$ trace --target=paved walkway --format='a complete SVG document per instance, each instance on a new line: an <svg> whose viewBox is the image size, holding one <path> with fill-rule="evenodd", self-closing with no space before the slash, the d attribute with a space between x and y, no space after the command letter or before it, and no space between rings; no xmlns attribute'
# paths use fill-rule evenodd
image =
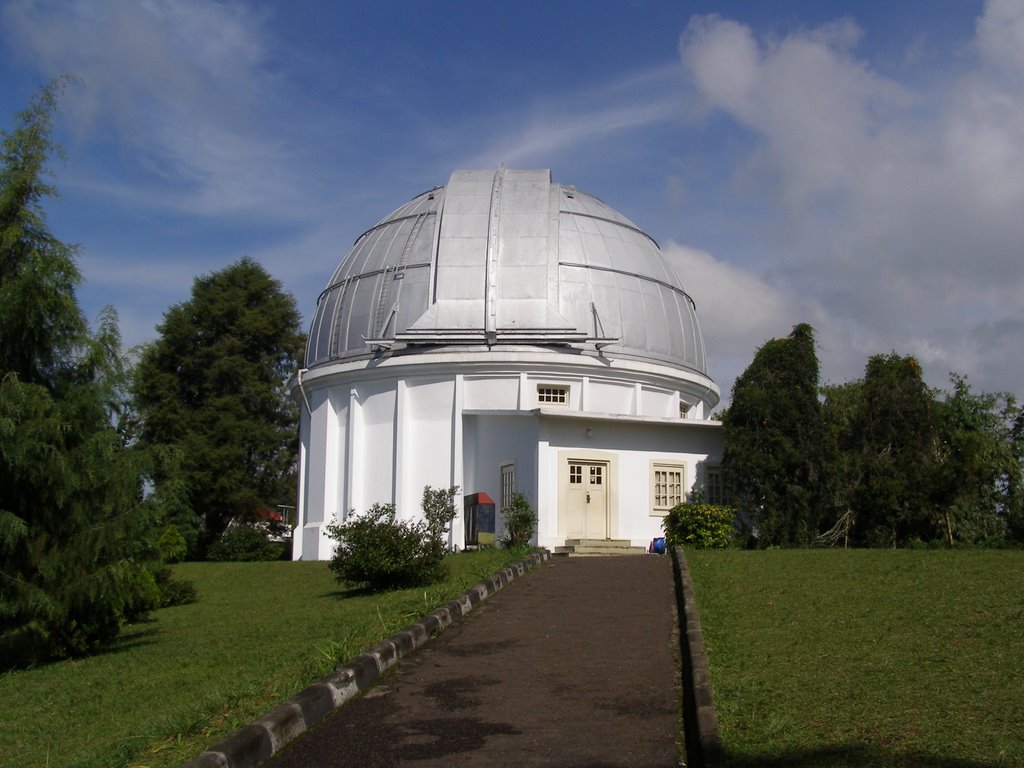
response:
<svg viewBox="0 0 1024 768"><path fill-rule="evenodd" d="M673 644L674 589L670 557L651 556L556 559L516 581L480 605L461 624L451 627L405 661L368 693L329 716L268 764L274 768L353 766L380 768L395 766L586 766L590 768L677 766L677 696L676 649Z"/></svg>

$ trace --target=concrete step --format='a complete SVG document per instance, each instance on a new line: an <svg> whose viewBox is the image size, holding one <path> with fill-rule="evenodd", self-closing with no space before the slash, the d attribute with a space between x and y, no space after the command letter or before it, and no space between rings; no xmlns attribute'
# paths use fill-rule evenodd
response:
<svg viewBox="0 0 1024 768"><path fill-rule="evenodd" d="M574 539L568 539L564 546L555 547L553 555L578 557L585 556L613 556L646 554L645 547L634 546L627 540Z"/></svg>
<svg viewBox="0 0 1024 768"><path fill-rule="evenodd" d="M596 546L600 547L628 549L632 547L631 541L627 540L599 539L566 539L565 546L586 547Z"/></svg>

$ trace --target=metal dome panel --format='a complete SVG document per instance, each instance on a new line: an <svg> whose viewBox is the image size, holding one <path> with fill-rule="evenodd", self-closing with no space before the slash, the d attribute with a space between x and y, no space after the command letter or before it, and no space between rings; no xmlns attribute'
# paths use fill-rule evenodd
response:
<svg viewBox="0 0 1024 768"><path fill-rule="evenodd" d="M606 356L649 359L706 374L705 353L694 305L653 239L604 202L571 186L553 184L548 170L514 170L501 167L495 170L454 171L447 184L418 196L359 237L319 298L307 349L307 366L382 355L414 353L422 345L470 343L479 344L598 345Z"/></svg>

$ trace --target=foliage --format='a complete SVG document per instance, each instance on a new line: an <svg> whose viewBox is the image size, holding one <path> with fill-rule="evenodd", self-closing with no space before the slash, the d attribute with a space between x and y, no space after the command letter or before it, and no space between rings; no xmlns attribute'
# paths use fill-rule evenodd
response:
<svg viewBox="0 0 1024 768"><path fill-rule="evenodd" d="M143 480L152 468L152 457L127 442L122 432L126 385L115 312L105 309L95 333L91 333L74 295L79 278L75 249L56 238L47 228L41 201L55 192L45 181L47 158L52 151L51 130L62 81L54 81L17 117L15 129L3 132L0 165L0 655L4 666L37 663L55 657L84 654L113 639L126 621L139 618L156 604L158 593L146 564L155 557L149 542L159 511L157 501L143 499Z"/></svg>
<svg viewBox="0 0 1024 768"><path fill-rule="evenodd" d="M287 391L286 383L300 363L304 340L295 300L254 261L246 257L220 271L194 279L191 299L168 309L159 328L159 339L143 350L134 383L142 445L173 447L180 453L186 512L173 520L187 539L200 533L199 549L216 541L231 521L251 522L262 505L294 504L298 406ZM159 474L158 487L174 479L174 475Z"/></svg>
<svg viewBox="0 0 1024 768"><path fill-rule="evenodd" d="M898 546L915 534L925 539L934 538L937 531L933 525L933 481L937 469L935 415L932 393L923 382L919 363L912 357L903 357L893 353L870 357L865 373L862 392L862 404L853 427L853 441L859 445L863 479L855 491L853 501L855 513L853 536L860 543L877 546Z"/></svg>
<svg viewBox="0 0 1024 768"><path fill-rule="evenodd" d="M892 353L869 358L863 379L821 387L821 403L805 396L818 373L809 326L797 326L789 339L768 341L735 385L732 404L724 416L726 482L740 506L739 520L750 527L755 545L806 545L899 547L921 542L943 542L950 547L970 545L999 546L1024 541L1024 414L1010 395L972 392L965 377L951 374L952 392L933 391L924 382L918 360Z"/></svg>
<svg viewBox="0 0 1024 768"><path fill-rule="evenodd" d="M947 546L1003 543L1008 535L1008 513L1013 503L1010 485L1021 464L1013 452L1012 429L1018 410L1009 395L973 394L965 378L952 374L953 392L941 397L923 383L917 360L892 354L871 357L863 380L825 389L825 420L836 458L828 473L836 515L833 527L822 536L822 542L875 546L904 546L917 541L944 541Z"/></svg>
<svg viewBox="0 0 1024 768"><path fill-rule="evenodd" d="M523 549L529 547L536 529L537 521L537 513L531 506L525 496L519 492L513 492L511 502L508 508L502 510L505 524L505 532L500 541L502 547L510 549Z"/></svg>
<svg viewBox="0 0 1024 768"><path fill-rule="evenodd" d="M16 127L11 131L2 131L2 155L0 159L0 334L0 371L17 373L23 383L55 387L72 373L88 335L87 323L77 304L75 289L81 280L76 262L77 248L59 241L48 229L42 205L44 198L56 196L56 189L44 180L50 174L46 166L49 156L57 151L50 135L64 81L54 81L38 93L27 108L16 117Z"/></svg>
<svg viewBox="0 0 1024 768"><path fill-rule="evenodd" d="M210 547L207 554L208 560L240 562L264 561L281 559L283 544L270 540L266 530L258 526L241 523L237 523L229 526Z"/></svg>
<svg viewBox="0 0 1024 768"><path fill-rule="evenodd" d="M945 397L937 411L938 459L940 469L935 479L936 493L940 501L940 526L943 537L950 546L960 543L1000 543L1010 534L1011 509L1020 501L1011 497L1011 480L1020 472L1021 462L1014 450L1013 429L1019 412L1011 396L1004 394L972 394L966 378L953 374L951 378L953 392Z"/></svg>
<svg viewBox="0 0 1024 768"><path fill-rule="evenodd" d="M836 385L829 385L822 388L824 399L822 410L824 430L825 454L830 460L823 472L821 503L822 507L822 531L814 543L833 546L841 544L845 547L851 543L850 536L854 518L853 493L861 482L863 465L861 460L859 447L855 445L853 426L859 416L862 405L863 384L860 380Z"/></svg>
<svg viewBox="0 0 1024 768"><path fill-rule="evenodd" d="M327 525L327 535L339 542L331 561L331 569L341 583L364 584L375 590L412 586L431 582L436 574L431 570L434 560L424 546L425 530L422 524L396 520L394 506L390 504L374 504L367 512L341 524Z"/></svg>
<svg viewBox="0 0 1024 768"><path fill-rule="evenodd" d="M192 581L177 578L171 568L166 566L161 566L153 570L154 582L159 591L158 606L162 608L193 603L197 598L197 590Z"/></svg>
<svg viewBox="0 0 1024 768"><path fill-rule="evenodd" d="M1013 465L1007 478L1006 487L1006 519L1009 539L1016 542L1024 542L1024 409L1018 408L1009 432L1009 439L1010 449L1013 459Z"/></svg>
<svg viewBox="0 0 1024 768"><path fill-rule="evenodd" d="M425 486L421 501L421 508L423 512L426 525L426 534L429 546L435 558L440 559L447 553L448 547L445 535L457 513L455 501L459 488L455 486L436 489Z"/></svg>
<svg viewBox="0 0 1024 768"><path fill-rule="evenodd" d="M327 525L327 535L339 542L329 566L340 582L366 586L374 590L402 588L432 583L445 577L444 560L447 549L444 535L456 512L454 500L459 488L437 489L425 487L422 503L425 522L397 521L393 504L374 504L367 512L344 523Z"/></svg>
<svg viewBox="0 0 1024 768"><path fill-rule="evenodd" d="M723 466L740 508L741 517L750 523L759 546L809 544L817 533L823 441L823 425L818 394L818 366L812 327L801 323L786 338L769 340L757 352L752 362L735 382L731 404L723 417L725 448Z"/></svg>
<svg viewBox="0 0 1024 768"><path fill-rule="evenodd" d="M666 542L669 547L679 546L697 549L722 549L731 546L737 537L734 525L735 510L729 507L698 502L680 504L673 507L662 521L662 526L666 536Z"/></svg>
<svg viewBox="0 0 1024 768"><path fill-rule="evenodd" d="M199 587L200 601L154 614L148 623L128 627L107 653L0 675L3 726L0 730L0 768L50 765L89 768L136 765L152 768L178 768L210 746L389 635L443 605L485 577L509 565L517 556L501 549L447 556L448 580L426 588L374 594L340 590L324 562L207 563L191 562L171 567L175 580L194 582Z"/></svg>
<svg viewBox="0 0 1024 768"><path fill-rule="evenodd" d="M187 549L185 539L173 524L166 527L157 543L157 547L161 561L170 564L177 563L184 559Z"/></svg>

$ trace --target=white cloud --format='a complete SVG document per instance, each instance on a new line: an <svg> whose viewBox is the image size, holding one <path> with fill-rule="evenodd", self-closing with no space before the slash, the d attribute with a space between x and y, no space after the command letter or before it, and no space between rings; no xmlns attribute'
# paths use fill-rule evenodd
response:
<svg viewBox="0 0 1024 768"><path fill-rule="evenodd" d="M997 66L1004 66L1012 72L1020 72L1024 67L1024 6L1017 0L989 0L985 11L978 20L976 28L976 36L977 44L984 58Z"/></svg>
<svg viewBox="0 0 1024 768"><path fill-rule="evenodd" d="M669 241L662 250L680 278L684 287L694 300L709 359L710 373L722 390L723 403L729 399L732 382L750 364L757 349L769 339L786 336L797 323L809 323L815 328L820 357L824 367L847 378L859 377L864 364L863 351L848 336L843 328L835 324L825 310L813 300L798 300L774 285L768 279L716 258L707 252Z"/></svg>
<svg viewBox="0 0 1024 768"><path fill-rule="evenodd" d="M1024 314L1024 261L1019 256L1024 232L1024 78L1024 5L994 0L977 23L976 46L983 58L934 89L914 88L883 75L855 52L861 32L850 20L773 39L759 39L749 27L715 17L694 18L680 39L681 58L694 86L709 108L727 115L747 130L754 141L733 168L745 191L768 203L777 222L763 245L761 270L784 296L812 299L857 347L868 353L895 351L920 355L934 384L944 383L948 370L965 371L987 388L1011 389L1024 379L1024 361L1017 355L991 355L978 350L988 343L1002 347L998 328L1017 327Z"/></svg>

